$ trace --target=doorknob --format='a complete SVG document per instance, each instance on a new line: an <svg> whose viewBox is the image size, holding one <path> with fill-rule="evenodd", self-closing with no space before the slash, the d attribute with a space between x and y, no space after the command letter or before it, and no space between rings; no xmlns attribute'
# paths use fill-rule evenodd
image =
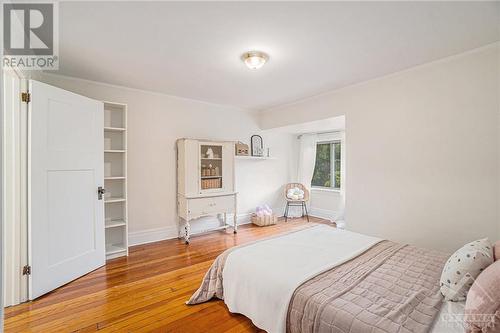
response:
<svg viewBox="0 0 500 333"><path fill-rule="evenodd" d="M102 186L99 186L98 189L97 194L98 192L98 200L102 200L103 198L103 196L106 191Z"/></svg>

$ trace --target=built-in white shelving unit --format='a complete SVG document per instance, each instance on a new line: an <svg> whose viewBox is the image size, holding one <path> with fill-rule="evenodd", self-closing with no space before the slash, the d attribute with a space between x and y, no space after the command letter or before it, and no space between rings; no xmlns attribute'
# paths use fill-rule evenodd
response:
<svg viewBox="0 0 500 333"><path fill-rule="evenodd" d="M105 209L105 231L106 253L107 259L110 259L128 255L128 221L127 198L127 106L124 104L109 102L104 102L104 179L106 191L104 195Z"/></svg>

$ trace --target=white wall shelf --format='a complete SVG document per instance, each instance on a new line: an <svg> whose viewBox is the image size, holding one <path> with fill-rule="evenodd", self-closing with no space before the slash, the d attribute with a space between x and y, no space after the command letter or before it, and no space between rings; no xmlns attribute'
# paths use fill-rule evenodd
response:
<svg viewBox="0 0 500 333"><path fill-rule="evenodd" d="M104 130L110 132L122 132L126 130L125 128L109 127L104 127Z"/></svg>
<svg viewBox="0 0 500 333"><path fill-rule="evenodd" d="M125 202L126 200L125 198L119 197L110 197L105 199L105 203L110 203Z"/></svg>
<svg viewBox="0 0 500 333"><path fill-rule="evenodd" d="M126 153L126 150L120 150L119 150L108 149L103 151L106 153Z"/></svg>
<svg viewBox="0 0 500 333"><path fill-rule="evenodd" d="M106 194L104 199L105 205L105 231L106 253L107 260L128 255L128 234L127 175L127 106L124 104L104 102L104 160L105 164L104 171L104 175Z"/></svg>
<svg viewBox="0 0 500 333"><path fill-rule="evenodd" d="M269 157L249 156L244 156L238 155L240 156L235 156L236 159L243 160L275 160L277 159L273 157Z"/></svg>

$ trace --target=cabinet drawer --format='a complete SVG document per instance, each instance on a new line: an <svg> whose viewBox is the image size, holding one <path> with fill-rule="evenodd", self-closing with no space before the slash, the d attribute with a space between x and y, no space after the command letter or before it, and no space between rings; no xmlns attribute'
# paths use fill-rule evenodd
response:
<svg viewBox="0 0 500 333"><path fill-rule="evenodd" d="M213 197L190 199L189 204L188 212L190 216L199 216L227 212L234 212L235 200L234 196L222 196L220 197Z"/></svg>

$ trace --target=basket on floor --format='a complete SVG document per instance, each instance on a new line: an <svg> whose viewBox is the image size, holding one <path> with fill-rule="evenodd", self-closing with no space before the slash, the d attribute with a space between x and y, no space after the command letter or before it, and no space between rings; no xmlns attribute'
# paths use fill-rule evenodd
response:
<svg viewBox="0 0 500 333"><path fill-rule="evenodd" d="M260 216L260 217L255 214L252 214L251 218L251 222L256 225L260 226L264 226L273 225L277 223L277 216L273 214L272 215Z"/></svg>

